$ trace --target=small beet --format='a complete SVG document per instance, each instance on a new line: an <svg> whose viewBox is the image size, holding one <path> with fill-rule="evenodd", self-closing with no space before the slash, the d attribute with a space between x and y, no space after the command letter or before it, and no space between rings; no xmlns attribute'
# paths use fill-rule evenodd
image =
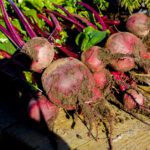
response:
<svg viewBox="0 0 150 150"><path fill-rule="evenodd" d="M96 86L102 90L103 89L107 86L109 81L108 78L108 71L105 69L101 70L103 71L93 73L93 75L95 82Z"/></svg>
<svg viewBox="0 0 150 150"><path fill-rule="evenodd" d="M125 72L129 71L134 68L135 68L135 65L134 58L130 57L122 57L118 59L115 59L111 60L111 65L114 70L119 71Z"/></svg>
<svg viewBox="0 0 150 150"><path fill-rule="evenodd" d="M38 122L41 120L40 111L38 103L39 102L34 99L31 99L29 103L28 114L29 112L29 117L34 120Z"/></svg>
<svg viewBox="0 0 150 150"><path fill-rule="evenodd" d="M39 95L37 99L32 98L29 103L28 114L29 112L29 117L34 120L38 122L42 121L41 120L41 114L43 118L44 118L45 122L50 121L52 124L56 118L59 111L59 108L55 105L50 102L44 95Z"/></svg>
<svg viewBox="0 0 150 150"><path fill-rule="evenodd" d="M130 110L134 109L137 105L142 106L143 106L144 102L144 98L142 94L137 92L137 91L133 89L128 89L130 90L127 90L125 94L123 99L125 108L128 108L126 109Z"/></svg>
<svg viewBox="0 0 150 150"><path fill-rule="evenodd" d="M44 119L46 122L49 121L52 123L53 123L57 116L59 111L59 108L48 100L44 95L41 95L39 98L38 104L41 112L44 118Z"/></svg>
<svg viewBox="0 0 150 150"><path fill-rule="evenodd" d="M48 66L52 61L54 57L54 49L53 45L48 42L48 40L42 37L36 37L34 38L33 38L26 43L25 44L22 48L21 52L26 53L33 61L31 65L31 70L35 71L36 72L40 72Z"/></svg>
<svg viewBox="0 0 150 150"><path fill-rule="evenodd" d="M102 60L100 56L101 50L101 48L97 46L94 46L92 47L88 50L82 53L81 59L83 63L87 65L90 70L94 72L98 72L103 69L104 69L106 65L105 64Z"/></svg>

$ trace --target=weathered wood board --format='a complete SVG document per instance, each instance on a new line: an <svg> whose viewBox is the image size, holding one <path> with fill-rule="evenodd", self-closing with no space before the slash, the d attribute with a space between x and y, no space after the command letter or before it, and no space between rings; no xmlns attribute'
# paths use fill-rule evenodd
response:
<svg viewBox="0 0 150 150"><path fill-rule="evenodd" d="M76 123L74 129L71 128L73 121L71 118L67 120L65 112L61 110L57 119L55 123L54 130L54 132L62 138L69 146L70 147L68 147L59 141L58 142L58 149L61 150L71 149L74 150L106 150L110 147L108 147L108 143L106 135L104 131L104 127L103 126L99 127L99 140L97 141L93 140L92 137L87 137L88 130L78 117L75 121ZM133 119L132 117L127 114L123 112L118 110L119 113L123 120L125 120L120 123L116 123L113 127L113 149L116 150L150 150L150 127L137 120L138 119Z"/></svg>

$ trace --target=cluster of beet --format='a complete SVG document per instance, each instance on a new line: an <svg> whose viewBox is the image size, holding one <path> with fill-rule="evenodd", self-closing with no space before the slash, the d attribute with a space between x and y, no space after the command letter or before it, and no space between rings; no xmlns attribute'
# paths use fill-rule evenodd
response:
<svg viewBox="0 0 150 150"><path fill-rule="evenodd" d="M66 110L76 110L77 114L79 111L84 117L86 123L90 125L89 129L91 133L93 121L97 125L99 121L103 121L104 117L111 125L113 113L112 114L111 109L107 104L107 97L111 98L109 95L113 96L118 95L122 95L122 100L118 100L116 99L115 103L120 105L123 110L130 113L136 117L136 115L132 114L132 109L143 109L149 116L150 110L148 104L147 106L149 100L139 91L138 86L139 81L134 78L130 72L130 71L134 70L139 72L148 76L149 75L150 57L150 53L148 50L148 45L144 44L141 38L147 38L150 30L149 23L149 17L141 13L137 13L130 16L126 24L127 28L130 32L119 32L115 33L108 37L107 41L104 48L97 46L93 46L88 50L82 53L81 60L76 59L71 57L63 58L56 60L49 64L47 68L44 71L41 78L43 87L49 99L54 105L62 108ZM145 85L149 85L149 81L145 81ZM30 109L33 110L33 107Z"/></svg>
<svg viewBox="0 0 150 150"><path fill-rule="evenodd" d="M70 57L62 58L54 60L55 46L43 37L36 37L35 32L30 32L32 39L25 43L20 40L16 40L21 38L11 36L11 32L14 31L9 21L4 5L2 0L0 2L3 14L7 17L4 18L10 30L6 32L11 40L21 46L21 53L27 54L32 60L30 70L41 74L41 81L44 92L37 92L37 97L32 97L29 104L29 116L36 121L40 121L40 114L42 113L46 121L53 121L56 117L60 108L67 110L75 110L75 113L83 115L86 123L89 127L90 134L92 129L92 124L95 123L97 128L99 121L104 121L103 117L111 124L113 119L111 109L108 105L109 100L111 96L122 95L122 100L115 99L115 103L119 103L120 107L128 112L129 112L136 108L143 109L148 115L150 111L149 107L146 105L148 100L138 89L138 82L140 81L135 80L131 73L132 70L138 71L143 74L149 76L150 70L150 58L149 45L143 44L143 38L148 44L150 29L150 18L142 13L133 14L128 19L126 25L128 32L120 32L114 33L108 37L105 47L94 46L81 54L81 59ZM150 84L149 80L144 83L148 86ZM13 2L11 1L13 7L18 10ZM4 27L2 31L6 31ZM30 26L27 26L29 31Z"/></svg>

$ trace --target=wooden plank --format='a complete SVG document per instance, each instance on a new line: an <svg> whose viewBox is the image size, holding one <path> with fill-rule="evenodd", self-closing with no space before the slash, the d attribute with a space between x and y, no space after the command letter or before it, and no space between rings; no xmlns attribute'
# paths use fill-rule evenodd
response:
<svg viewBox="0 0 150 150"><path fill-rule="evenodd" d="M87 136L88 131L86 127L83 124L80 119L76 119L76 124L74 128L75 129L71 129L71 126L73 122L72 118L68 119L67 120L66 115L62 109L55 123L54 130L54 132L58 135L69 145L70 149L75 150L103 150L107 150L108 148L108 143L107 138L105 132L101 132L105 129L104 128L103 126L99 127L99 140L97 141L93 140L93 138ZM139 150L150 150L150 127L137 120L132 118L132 117L125 113L121 111L118 111L120 116L121 117L123 121L119 123L116 123L113 127L113 146L115 150L130 150L134 149ZM63 150L65 150L62 143L58 141L58 149Z"/></svg>

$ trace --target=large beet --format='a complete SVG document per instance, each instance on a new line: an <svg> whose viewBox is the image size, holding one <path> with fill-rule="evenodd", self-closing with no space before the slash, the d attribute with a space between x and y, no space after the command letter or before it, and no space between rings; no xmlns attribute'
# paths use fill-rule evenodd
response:
<svg viewBox="0 0 150 150"><path fill-rule="evenodd" d="M48 68L46 68L42 76L42 83L45 91L51 101L57 105L62 107L68 110L69 109L73 109L75 108L78 101L78 100L83 102L91 100L94 96L92 92L94 87L94 80L92 75L88 68L81 62L79 60L69 57L65 58L59 59L50 64Z"/></svg>
<svg viewBox="0 0 150 150"><path fill-rule="evenodd" d="M94 77L93 76L89 69L80 61L71 57L67 57L69 58L62 58L57 60L50 64L48 68L47 67L42 75L42 84L45 91L51 101L58 106L63 108L67 110L71 110L76 109L76 111L81 110L85 122L87 123L89 131L89 135L91 134L92 130L93 122L95 125L96 129L97 129L99 120L99 118L102 122L104 117L111 125L112 119L112 114L109 108L106 104L107 104L103 97L103 95L101 92L95 85ZM96 140L98 137L98 130L97 130L96 131ZM111 136L109 140L111 141ZM111 126L110 129L111 131Z"/></svg>

